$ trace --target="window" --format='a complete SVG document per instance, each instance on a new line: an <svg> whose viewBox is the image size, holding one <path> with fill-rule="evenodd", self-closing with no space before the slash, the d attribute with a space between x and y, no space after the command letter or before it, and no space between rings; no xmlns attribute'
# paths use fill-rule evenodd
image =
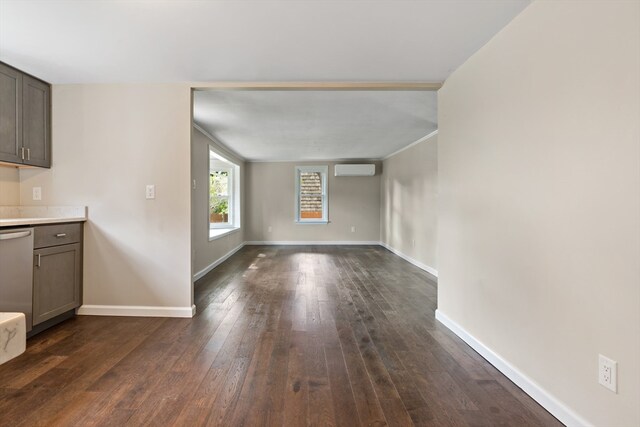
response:
<svg viewBox="0 0 640 427"><path fill-rule="evenodd" d="M240 199L239 195L240 189L239 181L240 179L239 166L226 159L215 152L210 148L209 169L209 210L208 214L209 218L210 230L209 234L210 238L217 238L230 232L234 231L240 227Z"/></svg>
<svg viewBox="0 0 640 427"><path fill-rule="evenodd" d="M301 223L328 223L328 218L327 178L328 166L296 166L296 222Z"/></svg>

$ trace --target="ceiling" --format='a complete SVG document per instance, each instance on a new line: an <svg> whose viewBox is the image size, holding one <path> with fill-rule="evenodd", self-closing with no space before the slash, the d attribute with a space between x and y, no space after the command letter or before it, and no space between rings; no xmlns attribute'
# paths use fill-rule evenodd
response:
<svg viewBox="0 0 640 427"><path fill-rule="evenodd" d="M130 0L126 1L108 0L78 1L74 0L0 0L0 59L52 83L256 81L426 81L441 82L529 4L529 0L333 0L237 0L233 1L197 0Z"/></svg>
<svg viewBox="0 0 640 427"><path fill-rule="evenodd" d="M246 159L257 161L290 161L346 159L380 159L424 137L437 129L437 91L331 91L228 91L207 90L194 92L194 121L219 142Z"/></svg>
<svg viewBox="0 0 640 427"><path fill-rule="evenodd" d="M218 81L296 82L315 81L441 82L529 4L529 0L94 0L0 0L0 60L53 83L213 82ZM378 159L384 157L412 143L437 129L436 92L418 91L209 91L196 93L194 108L195 122L229 148L250 160Z"/></svg>

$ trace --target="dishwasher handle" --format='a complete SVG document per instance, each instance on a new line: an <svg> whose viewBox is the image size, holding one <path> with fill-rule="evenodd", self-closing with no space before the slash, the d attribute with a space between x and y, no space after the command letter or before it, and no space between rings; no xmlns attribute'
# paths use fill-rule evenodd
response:
<svg viewBox="0 0 640 427"><path fill-rule="evenodd" d="M9 240L21 238L30 236L32 232L31 233L31 229L26 231L14 232L10 233L0 234L0 241L5 240Z"/></svg>

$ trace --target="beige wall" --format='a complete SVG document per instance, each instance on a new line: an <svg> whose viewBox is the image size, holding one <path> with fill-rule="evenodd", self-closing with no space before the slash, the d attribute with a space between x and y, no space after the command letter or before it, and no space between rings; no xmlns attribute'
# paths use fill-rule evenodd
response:
<svg viewBox="0 0 640 427"><path fill-rule="evenodd" d="M85 227L84 272L84 303L91 305L191 307L190 218L190 94L188 85L174 84L170 85L54 85L52 98L53 164L51 169L23 169L20 173L22 203L49 205L88 205L89 220ZM156 184L156 200L145 200L145 184ZM42 202L33 202L30 197L32 186L42 186Z"/></svg>
<svg viewBox="0 0 640 427"><path fill-rule="evenodd" d="M10 206L11 205L20 205L19 172L17 168L13 167L0 165L0 205Z"/></svg>
<svg viewBox="0 0 640 427"><path fill-rule="evenodd" d="M209 222L208 213L209 191L208 183L209 177L209 146L211 145L216 152L229 160L234 162L240 166L240 175L241 197L244 197L244 175L245 165L243 161L225 150L197 129L193 127L191 167L192 179L196 181L196 189L192 191L192 250L193 273L194 275L208 267L244 242L244 208L245 202L241 199L241 229L231 234L209 241Z"/></svg>
<svg viewBox="0 0 640 427"><path fill-rule="evenodd" d="M439 310L587 421L600 426L640 426L640 42L640 3L616 1L535 1L449 78L439 93ZM618 395L598 384L598 353L618 361Z"/></svg>
<svg viewBox="0 0 640 427"><path fill-rule="evenodd" d="M313 162L287 163L256 162L246 164L246 186L248 205L245 236L246 241L379 241L380 231L380 164L376 164L377 174L371 177L334 177L334 162ZM299 225L294 222L295 212L295 165L328 165L329 225ZM356 226L356 231L351 233L351 226ZM268 231L268 226L272 226L272 232Z"/></svg>
<svg viewBox="0 0 640 427"><path fill-rule="evenodd" d="M437 274L436 250L437 246L437 176L438 172L437 155L438 151L437 134L383 161L381 184L381 241L388 246L428 268L431 273Z"/></svg>

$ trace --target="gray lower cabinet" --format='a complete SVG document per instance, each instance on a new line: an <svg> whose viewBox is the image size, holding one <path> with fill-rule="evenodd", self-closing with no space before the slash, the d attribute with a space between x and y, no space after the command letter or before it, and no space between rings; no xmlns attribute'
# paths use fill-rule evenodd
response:
<svg viewBox="0 0 640 427"><path fill-rule="evenodd" d="M81 305L82 285L82 224L77 223L35 227L35 235L36 249L34 249L33 300L33 326L37 325L69 311ZM75 241L71 244L68 240Z"/></svg>
<svg viewBox="0 0 640 427"><path fill-rule="evenodd" d="M19 165L46 167L51 167L51 86L47 83L0 62L0 161Z"/></svg>

